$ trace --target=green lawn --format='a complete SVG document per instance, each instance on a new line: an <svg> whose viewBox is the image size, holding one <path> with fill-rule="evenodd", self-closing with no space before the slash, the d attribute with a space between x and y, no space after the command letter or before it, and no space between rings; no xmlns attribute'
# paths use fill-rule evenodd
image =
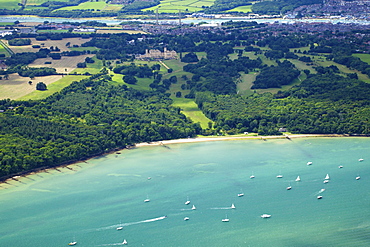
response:
<svg viewBox="0 0 370 247"><path fill-rule="evenodd" d="M5 54L5 56L9 56L10 55L6 49L5 49L1 43L0 44L0 54Z"/></svg>
<svg viewBox="0 0 370 247"><path fill-rule="evenodd" d="M370 54L353 54L353 56L360 58L362 61L367 63L370 64Z"/></svg>
<svg viewBox="0 0 370 247"><path fill-rule="evenodd" d="M178 98L171 98L173 99L173 103L172 105L176 107L180 107L183 114L191 119L195 123L199 122L202 128L204 129L208 128L208 123L212 121L206 117L196 104L192 99Z"/></svg>
<svg viewBox="0 0 370 247"><path fill-rule="evenodd" d="M249 95L253 94L254 90L251 89L251 87L256 78L256 77L258 74L258 72L251 72L247 74L241 72L241 76L240 81L237 85L237 90L238 94L245 95Z"/></svg>
<svg viewBox="0 0 370 247"><path fill-rule="evenodd" d="M42 91L36 90L31 93L20 98L18 99L21 100L37 100L44 99L49 96L55 93L60 91L64 88L71 84L74 81L78 81L87 78L87 76L80 76L69 75L65 76L61 79L55 82L48 85L46 91Z"/></svg>
<svg viewBox="0 0 370 247"><path fill-rule="evenodd" d="M99 50L99 48L93 47L70 47L69 49L72 51L83 51L87 50L90 51L94 51Z"/></svg>
<svg viewBox="0 0 370 247"><path fill-rule="evenodd" d="M5 26L15 25L14 24L14 22L0 22L0 26L4 27Z"/></svg>

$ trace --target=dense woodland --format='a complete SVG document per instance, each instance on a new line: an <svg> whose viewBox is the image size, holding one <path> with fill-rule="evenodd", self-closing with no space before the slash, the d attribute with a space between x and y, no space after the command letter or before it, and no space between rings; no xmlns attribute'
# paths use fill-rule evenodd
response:
<svg viewBox="0 0 370 247"><path fill-rule="evenodd" d="M41 167L52 166L82 159L138 143L168 139L194 137L199 134L215 134L220 135L253 132L263 135L282 134L278 129L283 128L292 133L314 133L369 134L370 99L370 84L358 80L358 73L344 73L336 66L313 66L312 71L294 66L295 61L309 65L319 56L329 62L335 62L369 75L370 66L352 54L367 52L370 39L366 31L359 35L360 31L341 33L328 32L317 34L278 32L257 24L232 22L224 24L224 28L181 35L165 35L95 34L82 47L97 47L96 59L103 60L104 67L101 72L79 82L74 82L60 92L40 101L22 101L0 100L0 107L0 177ZM173 84L177 84L181 76L171 74L172 70L162 71L159 64L151 66L135 64L134 54L144 54L145 49L176 50L184 63L181 89L191 92L186 95L176 94L177 97L193 98L205 115L213 121L206 130L180 113L180 109L171 106L172 101L169 92ZM78 56L85 52L57 52L48 48L41 48L35 52L13 54L5 60L9 68L0 72L3 77L13 73L29 77L56 73L54 69L40 68L36 69L27 67L30 63L39 58L56 56ZM253 89L268 88L280 89L277 93L253 93L249 95L238 95L237 87L242 75L256 73L256 78L252 85ZM130 89L130 85L135 84L142 78L152 81L145 91ZM108 75L108 69L121 76L126 84L112 83L112 77ZM14 35L7 38L17 43L21 39L29 39L28 35ZM93 63L94 59L87 59L83 64ZM46 39L51 39L51 34L42 34ZM302 81L297 80L298 76L303 77ZM287 85L285 91L280 88ZM196 54L205 54L200 57Z"/></svg>

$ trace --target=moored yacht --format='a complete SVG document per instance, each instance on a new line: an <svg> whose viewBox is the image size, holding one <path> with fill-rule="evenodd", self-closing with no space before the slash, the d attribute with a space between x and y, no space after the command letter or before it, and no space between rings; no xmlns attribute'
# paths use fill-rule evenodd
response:
<svg viewBox="0 0 370 247"><path fill-rule="evenodd" d="M270 218L272 216L268 214L263 214L262 213L261 218Z"/></svg>

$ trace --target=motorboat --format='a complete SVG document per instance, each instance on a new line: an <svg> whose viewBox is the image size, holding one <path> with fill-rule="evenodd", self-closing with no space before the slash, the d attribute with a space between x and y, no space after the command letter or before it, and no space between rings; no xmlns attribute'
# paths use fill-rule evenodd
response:
<svg viewBox="0 0 370 247"><path fill-rule="evenodd" d="M115 229L117 230L122 230L123 228L124 227L120 226Z"/></svg>
<svg viewBox="0 0 370 247"><path fill-rule="evenodd" d="M329 180L330 179L329 174L327 174L324 179L327 180Z"/></svg>
<svg viewBox="0 0 370 247"><path fill-rule="evenodd" d="M186 221L190 219L189 217L184 217L184 221Z"/></svg>
<svg viewBox="0 0 370 247"><path fill-rule="evenodd" d="M270 218L272 216L268 214L263 214L262 213L261 218Z"/></svg>
<svg viewBox="0 0 370 247"><path fill-rule="evenodd" d="M301 181L300 176L297 176L296 180L294 181L298 181L296 182Z"/></svg>
<svg viewBox="0 0 370 247"><path fill-rule="evenodd" d="M358 161L361 162L365 159L360 158Z"/></svg>
<svg viewBox="0 0 370 247"><path fill-rule="evenodd" d="M358 176L357 175L356 180L358 180L362 177Z"/></svg>
<svg viewBox="0 0 370 247"><path fill-rule="evenodd" d="M196 208L194 204L192 207L192 210L196 210Z"/></svg>
<svg viewBox="0 0 370 247"><path fill-rule="evenodd" d="M124 239L122 243L123 245L127 245L128 243L126 239Z"/></svg>
<svg viewBox="0 0 370 247"><path fill-rule="evenodd" d="M255 178L255 176L253 175L251 175L250 178L251 179Z"/></svg>
<svg viewBox="0 0 370 247"><path fill-rule="evenodd" d="M239 192L238 197L240 197L244 196L244 193L240 193Z"/></svg>
<svg viewBox="0 0 370 247"><path fill-rule="evenodd" d="M148 198L143 201L145 202L150 202L150 199Z"/></svg>
<svg viewBox="0 0 370 247"><path fill-rule="evenodd" d="M230 208L233 209L235 209L236 208L234 204L232 204Z"/></svg>
<svg viewBox="0 0 370 247"><path fill-rule="evenodd" d="M76 241L68 243L69 246L73 246L77 244L77 242Z"/></svg>
<svg viewBox="0 0 370 247"><path fill-rule="evenodd" d="M283 175L278 175L275 177L279 178L283 178Z"/></svg>
<svg viewBox="0 0 370 247"><path fill-rule="evenodd" d="M312 165L313 162L307 162L307 165Z"/></svg>
<svg viewBox="0 0 370 247"><path fill-rule="evenodd" d="M343 168L343 166L341 165L339 166L337 167L339 168Z"/></svg>
<svg viewBox="0 0 370 247"><path fill-rule="evenodd" d="M226 215L226 218L222 219L222 222L229 222L229 219Z"/></svg>
<svg viewBox="0 0 370 247"><path fill-rule="evenodd" d="M322 199L324 197L320 195L316 197L318 198L316 199Z"/></svg>
<svg viewBox="0 0 370 247"><path fill-rule="evenodd" d="M187 196L187 201L185 202L185 206L186 205L190 204L190 201L188 197Z"/></svg>
<svg viewBox="0 0 370 247"><path fill-rule="evenodd" d="M285 189L290 190L292 189L292 186L290 185Z"/></svg>
<svg viewBox="0 0 370 247"><path fill-rule="evenodd" d="M329 180L324 180L323 182L324 184L329 183Z"/></svg>

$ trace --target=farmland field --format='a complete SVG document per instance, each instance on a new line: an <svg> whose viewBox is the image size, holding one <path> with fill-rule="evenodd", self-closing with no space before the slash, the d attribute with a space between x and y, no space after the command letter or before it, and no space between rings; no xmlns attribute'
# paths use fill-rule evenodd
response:
<svg viewBox="0 0 370 247"><path fill-rule="evenodd" d="M56 10L70 10L68 11L75 10L81 10L94 9L95 11L99 10L106 11L117 11L121 9L122 7L122 5L114 4L107 4L106 2L102 1L98 2L86 2L82 3L77 6L72 6L64 7Z"/></svg>
<svg viewBox="0 0 370 247"><path fill-rule="evenodd" d="M141 10L144 11L150 10L155 11L157 8L159 13L176 13L180 10L184 12L188 11L193 12L201 11L203 10L202 6L211 6L215 3L214 2L213 0L206 1L208 0L186 0L182 1L174 0L163 0L159 5Z"/></svg>
<svg viewBox="0 0 370 247"><path fill-rule="evenodd" d="M74 81L78 81L87 78L87 76L68 75L63 77L58 80L54 82L47 84L47 90L45 91L34 90L28 94L24 96L19 98L19 100L36 100L43 99L55 93L60 91L64 88L71 84ZM45 80L43 82L46 84Z"/></svg>
<svg viewBox="0 0 370 247"><path fill-rule="evenodd" d="M45 2L51 1L49 0L27 0L27 5L39 5ZM69 2L69 0L58 0L58 2Z"/></svg>
<svg viewBox="0 0 370 247"><path fill-rule="evenodd" d="M47 58L41 58L36 60L28 66L31 67L48 67L55 68L58 73L69 73L73 70L77 68L77 63L79 63L84 62L86 57L92 57L95 55L93 54L87 54L89 55L71 56L62 56L60 60L54 60L49 57ZM45 62L51 62L51 64L45 64Z"/></svg>
<svg viewBox="0 0 370 247"><path fill-rule="evenodd" d="M353 56L360 58L362 61L367 63L370 64L370 54L353 54Z"/></svg>
<svg viewBox="0 0 370 247"><path fill-rule="evenodd" d="M225 11L228 12L238 12L247 13L252 12L251 7L252 9L252 5L248 5L246 6L239 6L235 8Z"/></svg>
<svg viewBox="0 0 370 247"><path fill-rule="evenodd" d="M66 43L70 42L70 46L77 45L81 46L80 45L90 40L90 39L73 38L69 38L61 40L54 40L38 41L33 38L31 38L31 45L25 46L10 46L8 47L16 53L25 52L35 52L39 50L35 48L32 48L32 45L40 45L41 47L50 48L51 46L56 47L57 47L62 51L70 51L70 50L67 46L66 48ZM40 44L45 44L43 45Z"/></svg>
<svg viewBox="0 0 370 247"><path fill-rule="evenodd" d="M19 4L17 3L21 3L21 0L0 0L0 5L2 9L18 9L21 7L17 5Z"/></svg>
<svg viewBox="0 0 370 247"><path fill-rule="evenodd" d="M47 85L48 85L62 78L62 76L60 75L56 75L40 77L36 77L32 85L29 85L30 78L28 77L22 77L17 74L10 74L8 80L4 80L4 79L0 81L0 99L17 99L30 93L36 90L36 84L39 82L43 82Z"/></svg>

